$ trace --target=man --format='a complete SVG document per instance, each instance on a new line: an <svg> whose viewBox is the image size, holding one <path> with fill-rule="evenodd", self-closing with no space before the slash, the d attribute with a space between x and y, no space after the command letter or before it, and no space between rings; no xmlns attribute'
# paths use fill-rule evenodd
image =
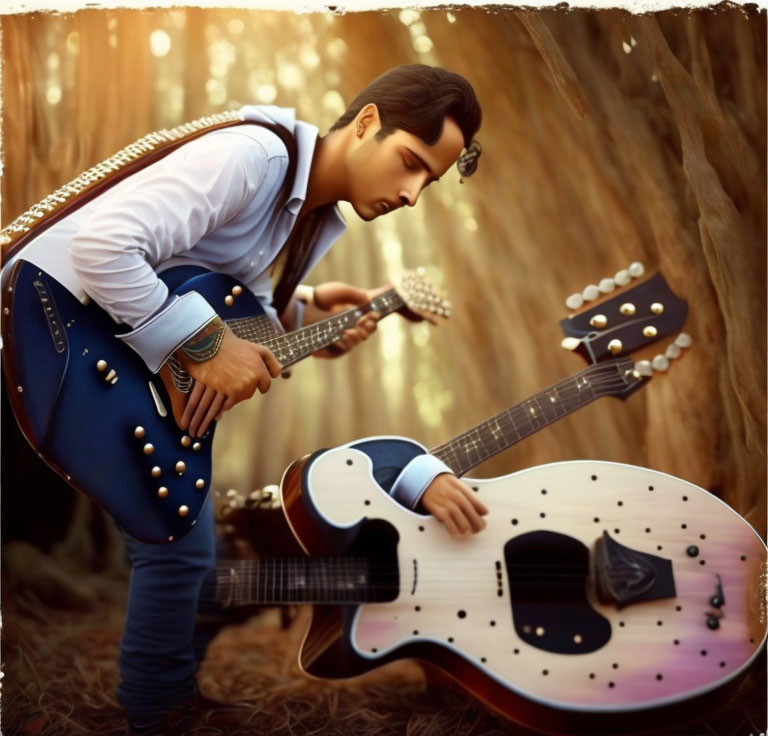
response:
<svg viewBox="0 0 768 736"><path fill-rule="evenodd" d="M368 221L406 205L414 207L423 188L438 180L470 145L482 115L471 85L457 75L418 64L391 69L364 89L325 137L317 138L317 128L294 118L293 111L274 107L245 107L245 118L261 125L241 125L209 132L126 178L46 231L17 255L41 267L75 293L86 293L117 321L134 328L121 336L155 372L173 355L195 380L180 426L197 437L234 404L268 388L282 368L267 348L236 337L199 293L172 299L157 273L176 265L198 265L234 276L252 291L286 330L316 321L349 304L362 304L370 298L365 291L346 284L328 283L312 289L297 285L346 228L335 203L347 200L361 218ZM214 564L212 511L209 503L191 533L168 547L147 545L125 535L132 568L130 595L120 653L118 698L128 714L130 734L163 734L184 728L173 720L196 695L194 676L198 663L193 650L194 620L200 584ZM480 531L486 509L442 463L428 455L413 459L396 483L391 495L411 509L418 503L444 523L451 535ZM329 357L347 352L372 333L378 316L369 313L325 354ZM275 123L289 131L288 140L276 133ZM272 277L280 270L281 274L273 296Z"/></svg>

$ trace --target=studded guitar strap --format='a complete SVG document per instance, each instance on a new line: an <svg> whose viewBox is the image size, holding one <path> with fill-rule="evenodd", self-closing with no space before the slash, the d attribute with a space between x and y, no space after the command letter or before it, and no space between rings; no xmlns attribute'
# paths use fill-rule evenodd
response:
<svg viewBox="0 0 768 736"><path fill-rule="evenodd" d="M0 231L0 242L3 264L31 240L61 219L85 204L131 174L159 160L184 144L214 130L246 124L259 125L267 128L279 136L286 146L289 156L289 165L275 212L283 206L292 187L296 169L297 153L295 141L290 132L282 126L246 120L240 111L230 111L200 118L194 121L148 134L92 167L52 193L13 220L10 224Z"/></svg>

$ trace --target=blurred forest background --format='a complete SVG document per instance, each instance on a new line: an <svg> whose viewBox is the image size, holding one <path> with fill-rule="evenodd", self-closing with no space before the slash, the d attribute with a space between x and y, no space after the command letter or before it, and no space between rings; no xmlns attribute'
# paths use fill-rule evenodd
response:
<svg viewBox="0 0 768 736"><path fill-rule="evenodd" d="M290 106L325 133L362 85L395 64L418 62L443 66L469 78L485 108L478 173L461 184L455 168L424 194L418 207L364 224L343 204L350 231L311 275L309 284L335 279L373 288L403 269L421 265L453 303L453 317L437 328L390 317L369 342L341 361L306 360L268 393L232 410L216 432L214 487L221 493L232 487L244 493L278 481L287 463L304 454L370 434L409 435L431 447L583 367L579 357L559 347L565 297L638 261L664 273L673 290L690 304L686 330L695 341L685 357L626 401L602 399L481 465L472 475L486 478L547 462L587 457L636 464L675 474L717 494L766 535L766 14L753 9L723 6L693 12L671 11L638 16L622 11L469 9L309 14L196 8L150 11L105 11L9 16L2 18L2 225L54 189L145 133L252 102ZM3 470L4 609L64 601L76 606L120 600L125 586L121 548L111 525L85 501L54 487L12 438L7 409L4 413ZM31 718L49 683L29 653L53 635L59 646L76 646L50 611L41 620L6 622L6 660L18 665L13 719ZM107 656L96 707L113 707L109 690L114 676Z"/></svg>

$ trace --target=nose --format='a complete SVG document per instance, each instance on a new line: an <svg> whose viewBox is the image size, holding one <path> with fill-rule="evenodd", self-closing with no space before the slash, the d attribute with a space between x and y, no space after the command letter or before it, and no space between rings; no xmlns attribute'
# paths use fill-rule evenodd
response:
<svg viewBox="0 0 768 736"><path fill-rule="evenodd" d="M420 193L420 188L414 188L413 190L407 189L401 190L399 197L400 205L414 207L417 201Z"/></svg>

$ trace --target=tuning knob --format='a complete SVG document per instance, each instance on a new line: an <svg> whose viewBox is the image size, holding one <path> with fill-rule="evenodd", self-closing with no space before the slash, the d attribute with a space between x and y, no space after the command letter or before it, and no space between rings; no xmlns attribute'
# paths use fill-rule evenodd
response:
<svg viewBox="0 0 768 736"><path fill-rule="evenodd" d="M634 278L638 278L642 276L645 272L644 265L640 262L635 261L628 268L629 275Z"/></svg>
<svg viewBox="0 0 768 736"><path fill-rule="evenodd" d="M574 293L569 296L566 300L566 305L568 309L574 310L578 309L583 305L584 301L583 296L579 293Z"/></svg>
<svg viewBox="0 0 768 736"><path fill-rule="evenodd" d="M650 361L646 360L642 360L635 363L635 368L641 376L649 377L653 375L653 368Z"/></svg>
<svg viewBox="0 0 768 736"><path fill-rule="evenodd" d="M673 360L679 358L682 352L682 349L672 342L667 348L665 352L665 355L668 359Z"/></svg>
<svg viewBox="0 0 768 736"><path fill-rule="evenodd" d="M603 278L599 283L598 287L601 292L606 294L612 292L616 288L616 284L614 279L608 278Z"/></svg>
<svg viewBox="0 0 768 736"><path fill-rule="evenodd" d="M623 269L614 274L614 282L619 286L625 286L630 282L631 278L628 270Z"/></svg>
<svg viewBox="0 0 768 736"><path fill-rule="evenodd" d="M657 354L653 359L651 363L653 369L657 371L664 372L668 370L670 364L669 360L666 356L661 354Z"/></svg>
<svg viewBox="0 0 768 736"><path fill-rule="evenodd" d="M598 298L600 291L598 285L590 284L583 290L582 295L585 301L592 301Z"/></svg>
<svg viewBox="0 0 768 736"><path fill-rule="evenodd" d="M689 348L692 344L692 338L686 333L680 333L676 339L673 343L681 348Z"/></svg>

